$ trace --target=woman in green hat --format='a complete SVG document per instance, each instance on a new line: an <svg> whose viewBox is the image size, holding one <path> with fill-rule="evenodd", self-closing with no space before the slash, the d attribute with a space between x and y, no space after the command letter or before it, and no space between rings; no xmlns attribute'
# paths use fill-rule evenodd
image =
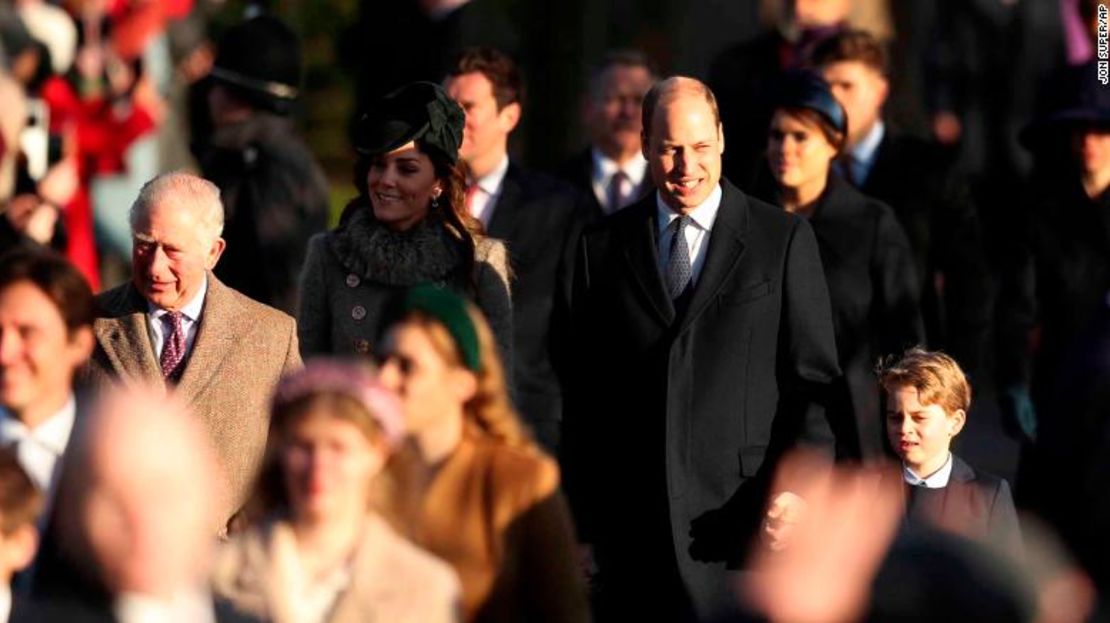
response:
<svg viewBox="0 0 1110 623"><path fill-rule="evenodd" d="M369 354L379 330L384 303L394 294L421 283L454 291L477 304L493 329L502 356L508 360L511 354L511 311L507 257L503 243L483 236L481 225L465 210L465 166L457 160L466 114L437 84L417 81L384 97L359 120L354 143L358 155L354 180L360 194L347 206L336 229L311 239L301 279L298 321L301 354L305 357L321 354Z"/></svg>

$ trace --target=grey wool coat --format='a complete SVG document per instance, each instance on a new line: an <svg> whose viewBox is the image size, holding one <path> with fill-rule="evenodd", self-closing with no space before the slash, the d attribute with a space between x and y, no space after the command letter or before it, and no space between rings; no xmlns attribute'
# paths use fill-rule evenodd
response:
<svg viewBox="0 0 1110 623"><path fill-rule="evenodd" d="M208 273L208 287L196 337L175 392L201 420L211 436L224 477L219 498L220 524L214 527L221 533L232 516L240 509L252 487L264 452L268 431L271 393L282 375L301 366L294 320L289 315L257 302L222 284L213 274ZM147 300L129 283L98 295L98 317L93 324L97 345L83 376L93 389L102 388L118 380L166 386L149 332Z"/></svg>
<svg viewBox="0 0 1110 623"><path fill-rule="evenodd" d="M356 210L338 229L312 237L310 241L300 285L301 295L298 318L301 353L306 358L316 355L370 355L380 332L384 307L393 296L411 286L427 283L448 287L471 300L480 308L490 325L507 369L511 369L512 326L508 261L505 246L501 241L485 238L476 240L474 289L459 275L460 249L438 218L431 216L407 231L397 232L386 228L371 217L367 207Z"/></svg>

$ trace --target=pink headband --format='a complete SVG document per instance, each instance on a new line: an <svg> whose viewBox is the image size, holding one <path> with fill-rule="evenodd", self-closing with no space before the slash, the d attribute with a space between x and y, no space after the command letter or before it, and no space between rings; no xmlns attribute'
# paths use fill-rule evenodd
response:
<svg viewBox="0 0 1110 623"><path fill-rule="evenodd" d="M339 393L356 400L367 410L383 431L388 446L392 449L399 445L405 434L405 428L400 404L394 394L383 387L363 365L322 358L308 361L303 369L286 375L278 384L273 401L275 407L318 393L328 391Z"/></svg>

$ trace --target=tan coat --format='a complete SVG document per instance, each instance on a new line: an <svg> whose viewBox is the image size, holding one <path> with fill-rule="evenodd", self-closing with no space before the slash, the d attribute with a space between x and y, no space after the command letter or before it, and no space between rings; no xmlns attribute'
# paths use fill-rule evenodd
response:
<svg viewBox="0 0 1110 623"><path fill-rule="evenodd" d="M589 620L587 601L574 557L575 541L567 507L559 487L559 469L555 462L538 450L519 449L497 443L475 431L468 431L462 443L437 471L428 487L419 529L418 543L456 568L462 583L465 621L577 622Z"/></svg>
<svg viewBox="0 0 1110 623"><path fill-rule="evenodd" d="M219 502L221 529L244 502L251 489L264 452L268 432L270 396L282 374L301 366L294 320L286 314L252 300L226 286L209 273L207 294L194 343L176 392L203 421L212 438L224 476ZM146 301L130 283L98 295L99 318L93 323L97 345L85 373L85 379L94 390L118 379L165 386L149 333Z"/></svg>
<svg viewBox="0 0 1110 623"><path fill-rule="evenodd" d="M459 620L459 581L450 566L406 541L377 516L368 516L362 539L355 552L350 570L350 583L340 594L325 621L329 623L359 623L366 621L429 623L447 623ZM276 623L298 623L289 579L296 564L296 545L290 525L280 521L260 526L239 536L222 548L217 554L212 583L215 594L227 599L242 611Z"/></svg>

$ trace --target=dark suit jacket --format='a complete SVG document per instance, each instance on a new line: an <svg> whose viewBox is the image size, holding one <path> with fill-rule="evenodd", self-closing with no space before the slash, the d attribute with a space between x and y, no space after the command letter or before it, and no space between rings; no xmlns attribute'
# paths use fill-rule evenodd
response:
<svg viewBox="0 0 1110 623"><path fill-rule="evenodd" d="M805 221L746 195L722 178L723 198L709 241L705 262L684 314L678 316L663 284L656 247L656 197L654 193L600 223L583 234L575 270L571 330L575 355L567 360L574 367L565 422L564 472L582 537L595 545L603 572L629 586L654 586L671 567L702 616L731 596L724 565L705 562L738 559L740 542L753 533L761 515L767 483L782 453L802 441L829 448L833 443L822 394L839 374L828 295L813 232ZM732 537L716 541L708 533L703 548L690 537L693 521L720 512L728 518L719 525Z"/></svg>
<svg viewBox="0 0 1110 623"><path fill-rule="evenodd" d="M505 242L514 278L511 289L513 320L513 385L517 406L526 422L531 425L539 441L552 452L558 443L558 426L562 410L562 390L551 361L551 324L556 292L566 292L575 241L587 217L580 196L568 185L549 176L525 170L515 163L510 163L489 223L488 234Z"/></svg>
<svg viewBox="0 0 1110 623"><path fill-rule="evenodd" d="M196 337L184 371L173 391L191 408L209 432L225 478L218 507L225 522L241 507L255 478L262 457L268 432L270 395L282 375L301 366L295 323L288 315L250 299L227 287L209 272L207 293ZM84 376L94 389L120 379L165 386L148 330L147 302L130 283L98 295L99 316L94 324L97 345Z"/></svg>
<svg viewBox="0 0 1110 623"><path fill-rule="evenodd" d="M861 187L862 192L889 205L906 231L914 257L917 281L921 288L921 306L928 344L931 348L947 350L968 371L974 374L984 356L993 307L992 281L979 218L966 183L936 146L916 138L894 132L888 125L878 148L872 168Z"/></svg>
<svg viewBox="0 0 1110 623"><path fill-rule="evenodd" d="M975 470L957 456L953 455L953 465L948 485L941 489L924 489L907 486L907 511L905 520L909 527L922 524L953 530L962 535L987 541L1003 548L1010 553L1020 553L1021 541L1019 524L1009 485L1005 480Z"/></svg>
<svg viewBox="0 0 1110 623"><path fill-rule="evenodd" d="M589 213L596 219L602 218L606 214L593 189L593 165L592 148L588 147L562 165L557 174L577 189L583 194ZM632 197L640 198L654 190L649 171L642 181L639 187L634 190Z"/></svg>
<svg viewBox="0 0 1110 623"><path fill-rule="evenodd" d="M918 288L913 259L905 233L891 209L883 203L862 194L835 174L830 174L826 189L818 201L809 220L816 236L831 300L838 355L847 393L838 390L836 400L838 421L850 427L849 433L857 442L845 449L850 457L881 457L885 446L878 384L873 369L879 357L900 352L925 340L918 302ZM774 201L776 196L764 193L767 200Z"/></svg>

